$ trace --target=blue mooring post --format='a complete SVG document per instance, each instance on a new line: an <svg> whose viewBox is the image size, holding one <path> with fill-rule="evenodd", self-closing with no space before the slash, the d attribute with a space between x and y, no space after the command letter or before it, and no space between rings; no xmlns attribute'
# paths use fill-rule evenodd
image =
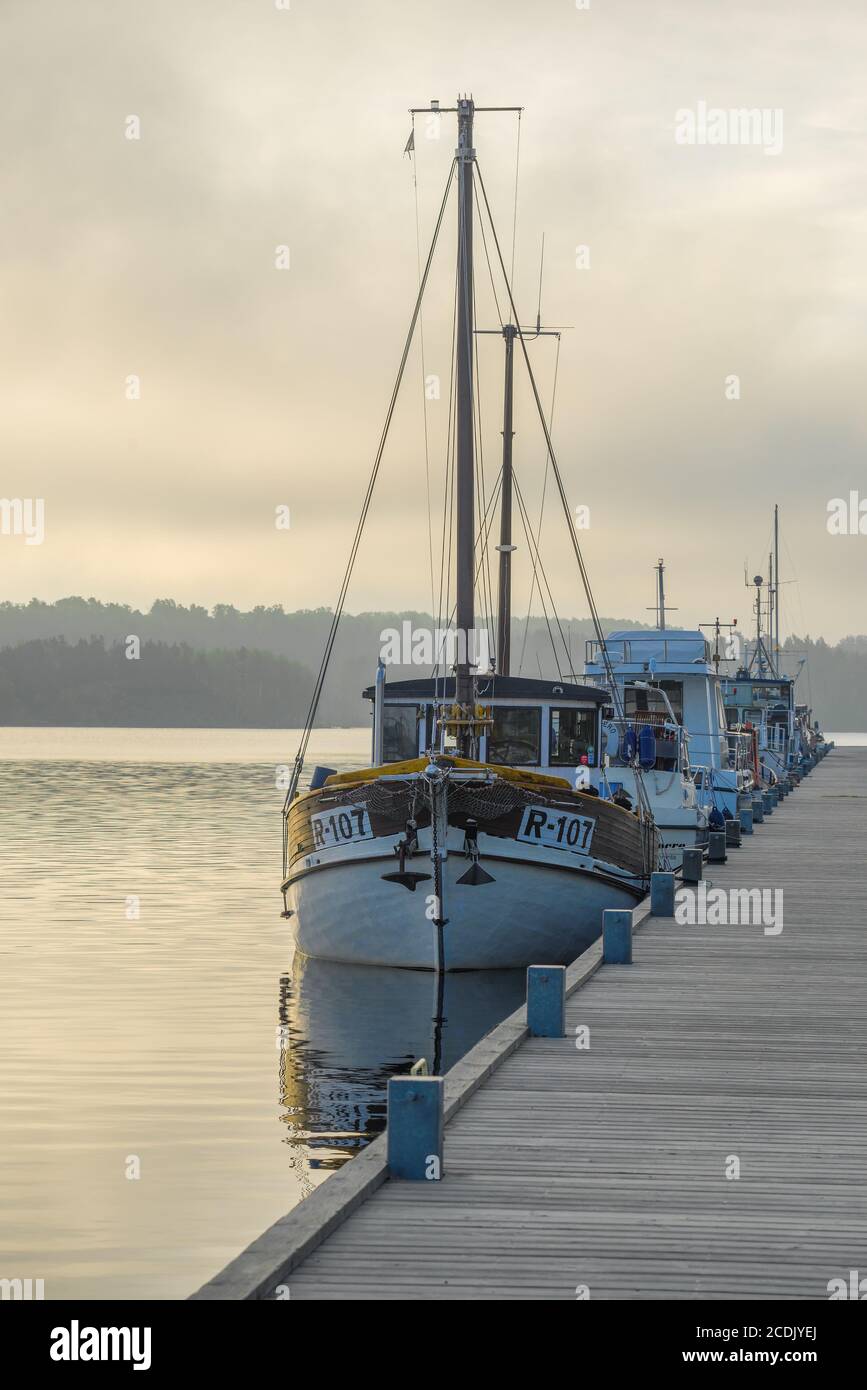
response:
<svg viewBox="0 0 867 1390"><path fill-rule="evenodd" d="M766 790L762 796L764 814L769 817L773 812L773 804L771 790Z"/></svg>
<svg viewBox="0 0 867 1390"><path fill-rule="evenodd" d="M632 964L632 937L633 915L632 910L620 909L603 910L603 963Z"/></svg>
<svg viewBox="0 0 867 1390"><path fill-rule="evenodd" d="M753 818L754 814L752 806L746 807L740 809L739 814L740 825L742 834L749 835L753 834Z"/></svg>
<svg viewBox="0 0 867 1390"><path fill-rule="evenodd" d="M683 850L682 867L682 879L684 883L698 883L702 877L703 854L701 848L691 848Z"/></svg>
<svg viewBox="0 0 867 1390"><path fill-rule="evenodd" d="M389 1078L387 1092L387 1160L391 1177L408 1180L437 1180L442 1176L443 1156L443 1109L444 1083L442 1077L400 1076Z"/></svg>
<svg viewBox="0 0 867 1390"><path fill-rule="evenodd" d="M753 818L754 824L759 824L763 822L764 816L764 797L760 794L753 799Z"/></svg>
<svg viewBox="0 0 867 1390"><path fill-rule="evenodd" d="M708 839L708 862L713 863L722 863L726 862L726 847L727 839L725 831L721 832L710 832Z"/></svg>
<svg viewBox="0 0 867 1390"><path fill-rule="evenodd" d="M739 820L733 818L726 821L725 828L725 839L727 847L740 847L741 843L741 825Z"/></svg>
<svg viewBox="0 0 867 1390"><path fill-rule="evenodd" d="M673 873L667 872L653 872L651 876L651 915L658 917L673 917L675 908L675 878Z"/></svg>
<svg viewBox="0 0 867 1390"><path fill-rule="evenodd" d="M565 1034L565 983L566 967L559 965L534 965L527 968L527 1024L531 1036L562 1038Z"/></svg>

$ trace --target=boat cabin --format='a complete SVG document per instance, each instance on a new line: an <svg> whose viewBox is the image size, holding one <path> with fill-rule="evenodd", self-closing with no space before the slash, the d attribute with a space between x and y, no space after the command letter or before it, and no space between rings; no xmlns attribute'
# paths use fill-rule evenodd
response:
<svg viewBox="0 0 867 1390"><path fill-rule="evenodd" d="M593 768L599 766L602 709L608 698L603 690L590 686L505 675L489 675L476 678L476 714L480 729L478 761L564 777L573 782L579 767ZM381 683L382 705L381 757L377 757L375 717L376 686L368 687L362 694L374 703L374 763L403 762L434 752L457 753L456 733L448 718L455 702L455 678L405 680Z"/></svg>
<svg viewBox="0 0 867 1390"><path fill-rule="evenodd" d="M688 730L690 741L690 762L716 769L729 767L726 717L721 698L720 684L712 659L709 644L702 631L667 629L614 631L606 641L609 664L622 693L625 716L641 716L646 709L640 682L648 682L666 696L677 721ZM586 644L585 677L606 684L609 678L598 641L591 640Z"/></svg>
<svg viewBox="0 0 867 1390"><path fill-rule="evenodd" d="M723 682L723 697L728 724L732 727L751 725L759 730L760 750L769 752L785 766L788 762L795 735L794 681L786 676L758 676L742 671Z"/></svg>

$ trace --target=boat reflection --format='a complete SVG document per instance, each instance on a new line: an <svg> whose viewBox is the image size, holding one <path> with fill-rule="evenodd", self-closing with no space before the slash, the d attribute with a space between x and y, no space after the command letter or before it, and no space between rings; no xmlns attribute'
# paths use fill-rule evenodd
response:
<svg viewBox="0 0 867 1390"><path fill-rule="evenodd" d="M337 1169L384 1130L386 1119L386 1087L389 1076L408 1073L415 1062L425 1057L432 1075L444 1074L481 1038L524 1001L525 971L513 970L459 972L437 977L430 972L353 965L308 958L297 952L289 973L281 977L278 1033L280 1093L288 1144L293 1146L305 1191L314 1186L306 1174L317 1169Z"/></svg>

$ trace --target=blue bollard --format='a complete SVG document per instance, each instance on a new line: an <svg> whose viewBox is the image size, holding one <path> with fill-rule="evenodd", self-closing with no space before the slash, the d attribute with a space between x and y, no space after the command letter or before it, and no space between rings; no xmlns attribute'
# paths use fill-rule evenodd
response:
<svg viewBox="0 0 867 1390"><path fill-rule="evenodd" d="M698 883L702 877L703 854L700 848L691 848L683 850L682 867L682 882L687 883Z"/></svg>
<svg viewBox="0 0 867 1390"><path fill-rule="evenodd" d="M726 860L726 847L727 837L725 832L715 832L709 833L708 848L708 862L713 863L724 863Z"/></svg>
<svg viewBox="0 0 867 1390"><path fill-rule="evenodd" d="M623 909L608 909L603 912L603 963L627 964L632 962L632 934L633 914L631 910Z"/></svg>
<svg viewBox="0 0 867 1390"><path fill-rule="evenodd" d="M391 1177L408 1180L438 1180L442 1174L443 1152L443 1109L444 1083L442 1077L400 1076L389 1078L387 1092L387 1161Z"/></svg>
<svg viewBox="0 0 867 1390"><path fill-rule="evenodd" d="M773 814L773 806L771 792L768 790L763 793L763 808L766 816Z"/></svg>
<svg viewBox="0 0 867 1390"><path fill-rule="evenodd" d="M764 801L761 794L753 798L753 818L754 824L762 823L764 818Z"/></svg>
<svg viewBox="0 0 867 1390"><path fill-rule="evenodd" d="M741 843L741 828L740 821L735 819L726 820L725 835L726 847L740 847Z"/></svg>
<svg viewBox="0 0 867 1390"><path fill-rule="evenodd" d="M739 812L739 816L741 831L743 835L750 835L754 833L753 826L753 818L754 814L752 806L743 808Z"/></svg>
<svg viewBox="0 0 867 1390"><path fill-rule="evenodd" d="M563 1038L565 1032L565 983L566 967L558 965L534 965L527 968L527 1023L531 1036Z"/></svg>
<svg viewBox="0 0 867 1390"><path fill-rule="evenodd" d="M675 881L674 874L669 872L653 872L651 876L651 915L659 917L673 917L675 908Z"/></svg>

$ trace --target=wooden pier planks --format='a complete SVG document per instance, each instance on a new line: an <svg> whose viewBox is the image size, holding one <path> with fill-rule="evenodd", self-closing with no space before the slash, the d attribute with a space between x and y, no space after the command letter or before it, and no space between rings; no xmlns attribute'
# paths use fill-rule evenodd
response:
<svg viewBox="0 0 867 1390"><path fill-rule="evenodd" d="M633 966L604 966L567 1001L567 1038L525 1041L452 1118L446 1129L445 1178L438 1184L385 1183L285 1279L292 1299L572 1298L585 1285L591 1298L828 1298L827 1282L867 1263L867 750L837 749L723 866L705 866L705 877L719 888L783 888L784 927L780 936L765 936L760 926L685 926L652 918L635 938ZM590 1026L590 1051L575 1049L574 1029ZM741 1161L740 1179L725 1180L726 1163L733 1154Z"/></svg>

